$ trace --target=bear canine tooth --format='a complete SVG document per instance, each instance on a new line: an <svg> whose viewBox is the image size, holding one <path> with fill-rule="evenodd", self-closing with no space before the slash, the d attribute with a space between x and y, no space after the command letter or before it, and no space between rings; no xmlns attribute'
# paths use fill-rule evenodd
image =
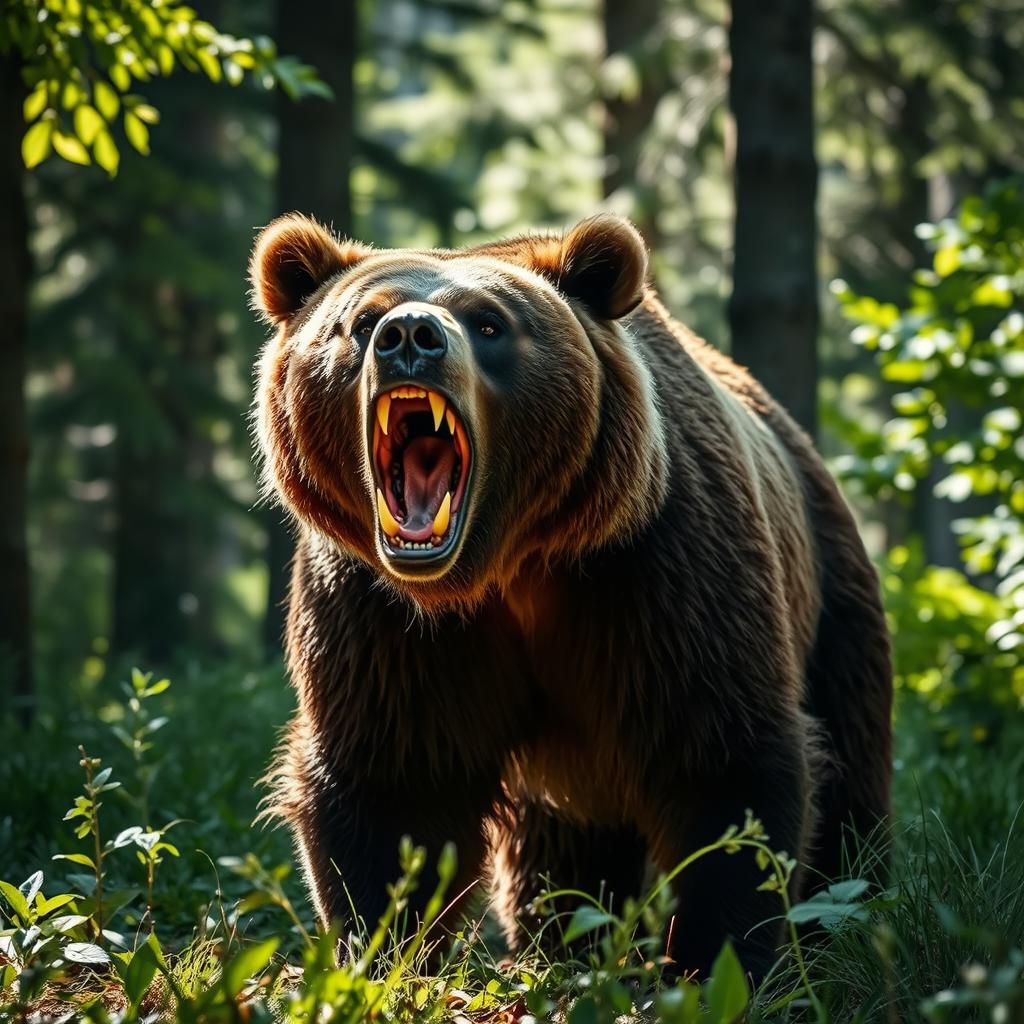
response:
<svg viewBox="0 0 1024 1024"><path fill-rule="evenodd" d="M377 402L377 418L384 436L388 434L388 427L389 415L392 399L390 395L381 395Z"/></svg>
<svg viewBox="0 0 1024 1024"><path fill-rule="evenodd" d="M441 395L431 390L427 394L433 416L435 433L439 430L441 422L444 417L447 403L445 398Z"/></svg>
<svg viewBox="0 0 1024 1024"><path fill-rule="evenodd" d="M380 488L377 488L376 492L378 516L382 530L390 537L394 537L398 535L400 528L399 524L390 511L388 507L384 496Z"/></svg>
<svg viewBox="0 0 1024 1024"><path fill-rule="evenodd" d="M439 509L432 523L432 534L439 536L443 536L448 529L450 518L452 495L450 491L447 491Z"/></svg>
<svg viewBox="0 0 1024 1024"><path fill-rule="evenodd" d="M445 413L446 418L450 433L454 438L455 430L455 417L453 412L449 407Z"/></svg>

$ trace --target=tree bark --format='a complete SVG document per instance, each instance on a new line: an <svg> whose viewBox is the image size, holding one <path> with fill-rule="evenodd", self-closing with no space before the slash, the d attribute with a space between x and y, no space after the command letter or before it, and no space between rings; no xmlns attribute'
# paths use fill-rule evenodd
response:
<svg viewBox="0 0 1024 1024"><path fill-rule="evenodd" d="M632 98L614 97L605 100L603 194L606 198L622 188L630 188L634 199L632 216L651 250L658 248L655 183L641 181L638 171L643 141L652 122L657 105L667 87L665 75L644 60L645 42L657 28L663 0L604 0L603 17L606 57L624 53L633 60L639 77L639 92Z"/></svg>
<svg viewBox="0 0 1024 1024"><path fill-rule="evenodd" d="M112 647L119 655L130 654L145 666L165 666L190 641L186 597L194 585L187 556L189 524L181 499L182 484L185 474L184 438L178 438L171 450L138 450L126 436L128 424L120 424L116 454L115 487L116 528L113 539L113 584Z"/></svg>
<svg viewBox="0 0 1024 1024"><path fill-rule="evenodd" d="M332 101L311 97L294 102L281 92L279 98L278 168L275 215L298 209L328 224L339 234L351 234L352 218L349 179L353 158L354 114L353 68L357 50L356 0L277 0L276 38L279 52L298 56L303 62L313 65L335 96ZM280 650L287 597L288 564L292 553L292 539L280 508L269 508L265 519L268 535L268 600L263 637L268 650Z"/></svg>
<svg viewBox="0 0 1024 1024"><path fill-rule="evenodd" d="M13 697L13 705L26 722L31 716L33 705L32 649L29 563L27 541L27 478L29 447L25 388L27 341L28 291L31 268L28 246L28 228L20 147L24 127L22 105L25 95L19 60L12 53L0 57L0 281L4 282L0 294L0 504L0 692L7 688Z"/></svg>
<svg viewBox="0 0 1024 1024"><path fill-rule="evenodd" d="M816 211L817 167L814 150L813 79L811 46L812 0L734 0L729 34L731 57L729 89L736 134L733 292L729 305L733 357L750 370L813 438L817 434L817 333L819 320L816 263L817 235Z"/></svg>

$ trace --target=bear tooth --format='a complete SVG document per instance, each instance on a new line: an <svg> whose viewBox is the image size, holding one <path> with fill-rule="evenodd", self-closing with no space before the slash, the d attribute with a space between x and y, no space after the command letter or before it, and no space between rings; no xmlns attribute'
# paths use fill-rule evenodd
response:
<svg viewBox="0 0 1024 1024"><path fill-rule="evenodd" d="M452 496L449 490L445 496L437 513L432 524L432 534L439 536L443 536L448 529L450 518Z"/></svg>
<svg viewBox="0 0 1024 1024"><path fill-rule="evenodd" d="M458 452L460 462L462 454L469 451L469 447L468 440L461 422L457 422L456 427L456 440L458 447Z"/></svg>
<svg viewBox="0 0 1024 1024"><path fill-rule="evenodd" d="M382 530L390 537L394 537L398 535L400 528L399 524L390 511L388 507L384 496L380 488L377 488L376 493L378 515Z"/></svg>
<svg viewBox="0 0 1024 1024"><path fill-rule="evenodd" d="M453 412L449 407L445 413L446 418L450 433L454 438L455 430L455 417Z"/></svg>
<svg viewBox="0 0 1024 1024"><path fill-rule="evenodd" d="M447 403L445 398L441 395L431 390L427 394L433 416L435 433L439 430L441 422L444 417Z"/></svg>
<svg viewBox="0 0 1024 1024"><path fill-rule="evenodd" d="M384 436L388 434L388 427L389 415L392 399L390 395L381 395L378 400L377 405L377 418Z"/></svg>

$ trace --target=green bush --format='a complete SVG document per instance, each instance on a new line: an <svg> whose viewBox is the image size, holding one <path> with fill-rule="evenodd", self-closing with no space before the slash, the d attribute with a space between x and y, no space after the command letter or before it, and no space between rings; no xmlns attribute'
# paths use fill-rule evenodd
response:
<svg viewBox="0 0 1024 1024"><path fill-rule="evenodd" d="M1024 189L1020 178L994 184L983 196L965 199L954 217L918 230L934 251L933 268L916 272L905 308L854 294L842 281L832 287L848 317L857 322L851 338L874 354L882 380L898 388L891 396L891 416L878 431L859 423L840 427L853 452L835 461L836 472L853 490L877 499L910 494L934 483L934 497L959 504L971 499L972 513L952 523L960 537L965 573L925 566L920 557L902 547L890 552L884 571L887 606L892 619L898 685L928 696L937 708L966 710L977 718L964 734L983 738L1005 711L1024 709L1024 442L1021 431L1024 402Z"/></svg>

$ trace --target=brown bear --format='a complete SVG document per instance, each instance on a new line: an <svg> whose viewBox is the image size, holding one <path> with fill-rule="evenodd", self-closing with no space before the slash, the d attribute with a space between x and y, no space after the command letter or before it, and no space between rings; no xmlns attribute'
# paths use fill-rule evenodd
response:
<svg viewBox="0 0 1024 1024"><path fill-rule="evenodd" d="M276 328L259 361L257 420L267 482L298 523L286 642L299 707L274 768L272 807L292 824L320 918L349 922L350 907L372 927L386 903L404 834L436 856L448 840L458 848L457 894L487 876L513 945L530 925L528 910L546 880L621 900L640 893L647 861L664 872L752 812L762 820L773 844L807 863L804 879L834 877L842 868L844 828L866 835L886 819L890 781L891 660L878 583L850 513L810 441L749 374L672 320L648 284L645 243L627 220L596 215L564 233L529 235L463 250L379 250L336 238L313 220L290 214L261 232L250 265L255 305ZM778 896L757 890L764 877L753 856L718 854L679 875L670 953L678 969L704 970L730 935L747 970L762 975L774 960L780 937Z"/></svg>

